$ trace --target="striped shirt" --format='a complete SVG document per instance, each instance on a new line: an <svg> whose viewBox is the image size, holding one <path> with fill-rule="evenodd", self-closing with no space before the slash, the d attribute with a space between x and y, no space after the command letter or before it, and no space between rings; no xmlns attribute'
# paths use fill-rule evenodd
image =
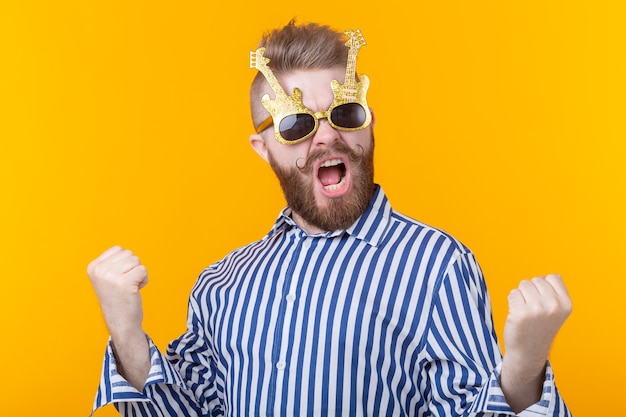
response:
<svg viewBox="0 0 626 417"><path fill-rule="evenodd" d="M490 303L482 273L472 253L464 245L446 233L394 212L379 186L366 212L347 230L310 235L293 222L286 207L271 230L262 240L244 246L202 271L190 295L187 332L169 345L165 356L151 343L152 366L143 392L138 392L117 373L112 349L108 347L94 409L114 401L122 415L133 416L504 416L513 415L498 384L501 355L494 329ZM555 386L549 363L540 401L518 415L523 416L570 416L569 412Z"/></svg>

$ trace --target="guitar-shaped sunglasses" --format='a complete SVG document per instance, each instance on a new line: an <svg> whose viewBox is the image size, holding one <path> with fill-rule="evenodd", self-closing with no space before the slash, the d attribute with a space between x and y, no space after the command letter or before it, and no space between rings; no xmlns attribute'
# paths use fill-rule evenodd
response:
<svg viewBox="0 0 626 417"><path fill-rule="evenodd" d="M349 38L345 45L349 48L344 85L333 79L331 83L334 99L327 111L314 112L303 105L301 89L295 87L291 96L286 93L267 64L271 61L262 55L266 49L262 47L250 52L250 68L257 68L265 77L275 94L275 99L271 99L269 94L265 94L261 100L263 105L271 115L256 127L256 132L260 133L273 124L275 139L282 144L295 144L306 140L315 134L319 126L319 120L325 118L329 121L330 125L338 130L349 131L359 130L368 126L371 121L371 114L366 99L366 95L369 84L369 78L364 74L359 75L360 80L356 81L356 59L359 49L366 44L359 29L344 31Z"/></svg>

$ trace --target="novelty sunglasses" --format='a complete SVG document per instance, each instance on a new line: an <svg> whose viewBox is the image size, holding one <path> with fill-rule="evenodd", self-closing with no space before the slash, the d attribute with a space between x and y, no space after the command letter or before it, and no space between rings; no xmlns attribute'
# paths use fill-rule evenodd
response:
<svg viewBox="0 0 626 417"><path fill-rule="evenodd" d="M356 80L356 56L361 46L366 45L358 28L356 31L345 31L349 38L345 45L349 47L345 81L342 85L336 80L332 80L331 84L334 100L327 111L314 112L303 105L301 89L294 88L292 96L287 95L268 65L269 59L262 56L266 48L260 48L250 52L250 67L258 69L265 77L275 94L275 99L271 99L269 94L265 94L261 100L263 105L271 115L256 127L256 133L262 132L273 124L275 140L283 144L297 144L310 138L319 129L319 120L326 118L332 127L344 131L353 131L363 129L371 123L371 113L367 104L366 95L369 84L369 79L366 75L362 74L359 81Z"/></svg>
<svg viewBox="0 0 626 417"><path fill-rule="evenodd" d="M365 107L361 104L357 102L348 102L334 106L325 111L313 112L307 108L302 112L284 115L280 118L278 123L274 125L274 133L277 141L284 144L295 144L306 140L315 134L319 126L319 120L326 118L332 127L344 131L351 131L363 129L369 125L371 121L371 116L369 108ZM263 131L273 124L273 117L269 116L255 129L258 134Z"/></svg>

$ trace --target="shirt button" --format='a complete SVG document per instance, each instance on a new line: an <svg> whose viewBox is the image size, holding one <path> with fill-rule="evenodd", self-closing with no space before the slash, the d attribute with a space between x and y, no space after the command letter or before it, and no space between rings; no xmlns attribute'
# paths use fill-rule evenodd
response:
<svg viewBox="0 0 626 417"><path fill-rule="evenodd" d="M296 297L293 294L289 294L286 296L286 300L289 302L294 302Z"/></svg>
<svg viewBox="0 0 626 417"><path fill-rule="evenodd" d="M276 363L276 368L279 370L284 370L286 366L286 363L281 361Z"/></svg>

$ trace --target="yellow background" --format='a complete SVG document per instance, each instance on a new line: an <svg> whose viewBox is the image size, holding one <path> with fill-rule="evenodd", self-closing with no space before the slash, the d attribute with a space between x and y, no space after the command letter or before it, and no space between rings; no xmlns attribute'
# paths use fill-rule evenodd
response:
<svg viewBox="0 0 626 417"><path fill-rule="evenodd" d="M260 32L298 17L300 21L322 21L340 29L360 27L368 44L360 52L358 69L372 78L369 101L376 112L376 175L396 209L453 233L475 251L486 275L500 336L507 310L506 295L521 279L555 271L564 275L574 301L574 312L558 336L552 354L559 388L576 416L623 415L624 352L626 123L626 14L622 1L469 1L373 2L307 2L107 1L0 1L0 414L6 416L88 416L98 380L107 333L85 271L88 262L114 243L133 249L148 267L152 283L144 290L145 327L161 348L184 330L187 294L201 269L237 247L263 236L285 202L270 169L250 150L247 89L254 72L248 68L248 51L255 48ZM97 415L114 415L110 406Z"/></svg>

